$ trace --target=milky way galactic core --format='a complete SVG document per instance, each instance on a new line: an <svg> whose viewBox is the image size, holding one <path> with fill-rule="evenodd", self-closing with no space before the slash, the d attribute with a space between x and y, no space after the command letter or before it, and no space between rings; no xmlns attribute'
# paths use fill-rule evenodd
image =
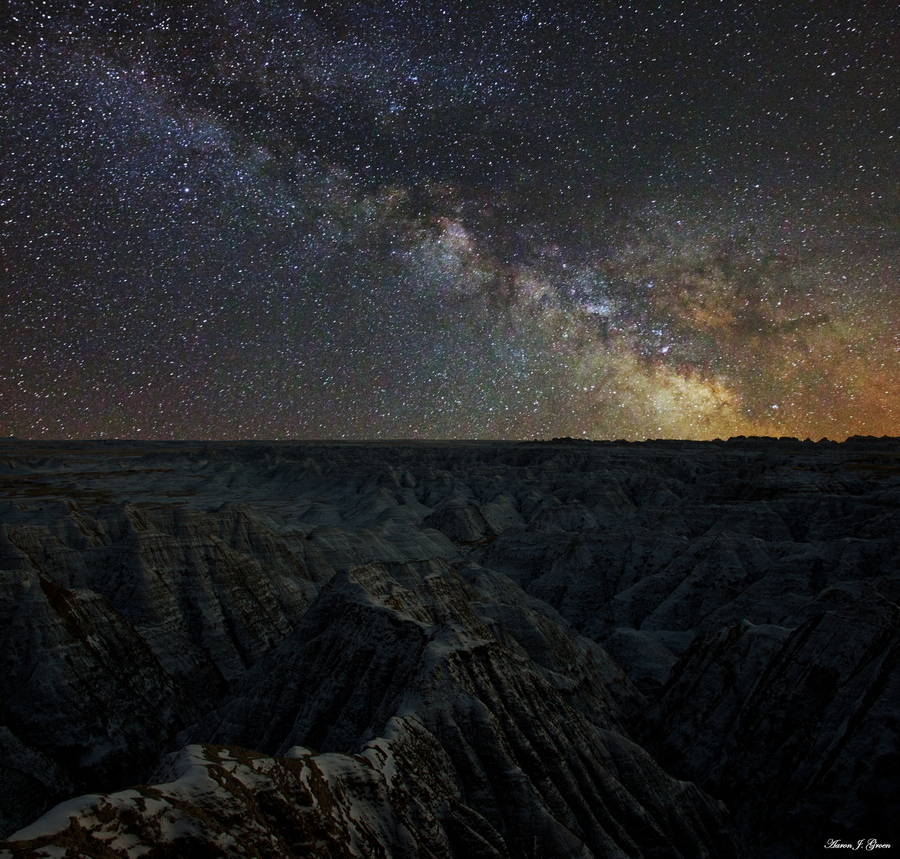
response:
<svg viewBox="0 0 900 859"><path fill-rule="evenodd" d="M896 435L900 368L900 15L896 3L820 2L495 3L359 2L52 3L15 1L0 18L0 434L28 437L245 438L709 438L743 434L842 438L851 434Z"/></svg>

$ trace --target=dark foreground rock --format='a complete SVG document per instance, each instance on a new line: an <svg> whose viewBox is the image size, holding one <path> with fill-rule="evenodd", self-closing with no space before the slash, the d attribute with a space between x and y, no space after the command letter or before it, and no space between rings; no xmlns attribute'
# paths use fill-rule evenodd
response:
<svg viewBox="0 0 900 859"><path fill-rule="evenodd" d="M0 777L0 856L327 856L815 856L829 838L897 843L900 553L900 446L892 440L856 439L842 445L749 439L727 442L587 443L307 444L0 443Z"/></svg>

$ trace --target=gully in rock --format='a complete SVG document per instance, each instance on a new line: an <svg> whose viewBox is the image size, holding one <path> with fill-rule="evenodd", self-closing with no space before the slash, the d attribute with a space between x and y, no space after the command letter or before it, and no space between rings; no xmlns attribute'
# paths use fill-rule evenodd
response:
<svg viewBox="0 0 900 859"><path fill-rule="evenodd" d="M224 855L501 859L532 855L594 857L802 857L817 842L832 850L886 851L898 838L891 791L900 683L899 477L859 466L900 454L896 440L854 439L842 446L743 438L731 442L359 444L61 444L0 441L4 496L0 506L0 819L3 859L32 859L68 848L98 859L157 849ZM821 833L837 821L849 837L822 840Z"/></svg>

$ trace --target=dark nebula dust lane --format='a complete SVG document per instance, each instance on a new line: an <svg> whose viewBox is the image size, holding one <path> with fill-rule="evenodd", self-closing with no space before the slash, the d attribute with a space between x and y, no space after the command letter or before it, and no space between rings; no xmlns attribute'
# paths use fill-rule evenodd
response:
<svg viewBox="0 0 900 859"><path fill-rule="evenodd" d="M900 12L890 4L798 2L771 9L736 3L355 2L272 2L188 4L13 3L0 21L0 432L23 437L251 438L671 437L896 435L900 354Z"/></svg>

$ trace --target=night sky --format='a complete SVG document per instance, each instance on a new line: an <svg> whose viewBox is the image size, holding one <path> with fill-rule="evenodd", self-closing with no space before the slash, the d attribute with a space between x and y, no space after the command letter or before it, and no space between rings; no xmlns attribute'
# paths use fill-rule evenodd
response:
<svg viewBox="0 0 900 859"><path fill-rule="evenodd" d="M0 18L0 433L28 438L707 438L759 434L841 439L850 434L900 435L900 6L894 2L530 2L458 3L427 0L348 2L69 3L13 2Z"/></svg>

